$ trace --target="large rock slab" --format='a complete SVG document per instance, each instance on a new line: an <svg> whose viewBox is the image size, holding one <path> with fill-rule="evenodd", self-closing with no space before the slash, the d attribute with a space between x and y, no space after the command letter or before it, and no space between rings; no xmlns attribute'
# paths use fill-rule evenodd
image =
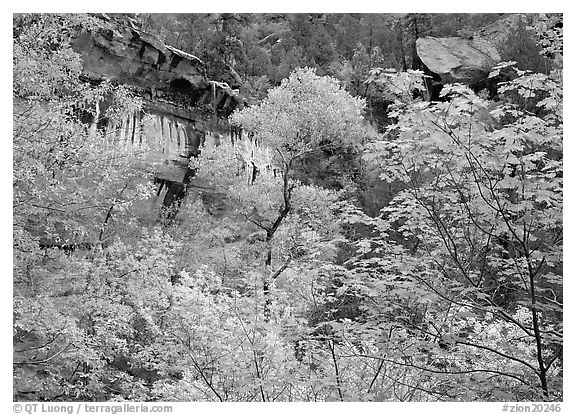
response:
<svg viewBox="0 0 576 415"><path fill-rule="evenodd" d="M94 26L90 27L79 36L72 45L73 49L81 54L83 65L83 74L87 77L94 80L109 80L149 88L169 88L171 82L175 79L184 79L197 88L203 88L206 84L205 67L203 62L198 58L174 48L167 46L157 38L142 31L125 21L102 14L97 16L94 20Z"/></svg>
<svg viewBox="0 0 576 415"><path fill-rule="evenodd" d="M500 61L500 56L493 42L480 38L466 39L455 37L442 38L424 37L418 39L416 43L418 55L427 68L441 77L444 84L458 82L468 84L472 84L487 77L492 67Z"/></svg>

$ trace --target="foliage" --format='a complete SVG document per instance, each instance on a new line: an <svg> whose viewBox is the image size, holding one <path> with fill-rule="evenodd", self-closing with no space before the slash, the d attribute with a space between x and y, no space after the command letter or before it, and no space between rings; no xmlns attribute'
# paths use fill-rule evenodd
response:
<svg viewBox="0 0 576 415"><path fill-rule="evenodd" d="M398 123L390 128L390 138L373 144L367 154L368 159L381 168L383 180L405 182L405 187L382 212L379 222L380 236L360 243L363 248L356 262L358 276L350 286L373 298L378 307L370 307L369 316L391 315L390 330L400 324L412 333L413 339L399 342L398 354L414 348L430 351L424 356L415 356L398 363L445 375L474 373L466 382L446 383L445 395L453 399L561 399L559 359L562 355L562 278L562 137L561 86L559 78L517 70L517 78L500 85L501 101L496 105L481 98L462 85L446 86L443 91L444 102L432 104L418 102L407 105L397 113ZM478 385L489 380L493 389L486 395ZM450 363L445 360L444 350L450 350ZM488 326L478 326L479 321L491 321ZM484 377L480 372L496 375ZM533 109L541 109L536 117ZM512 388L518 392L510 396Z"/></svg>
<svg viewBox="0 0 576 415"><path fill-rule="evenodd" d="M518 18L516 25L512 29L503 43L499 48L501 52L501 56L504 61L513 60L517 62L518 69L544 73L550 72L548 71L549 64L540 52L542 51L534 39L527 27L526 23L522 18Z"/></svg>
<svg viewBox="0 0 576 415"><path fill-rule="evenodd" d="M62 18L44 14L15 40L14 57L14 169L13 175L15 224L25 227L24 221L44 217L54 226L54 220L60 221L68 231L94 238L101 239L103 230L109 223L111 209L124 213L132 202L147 196L149 190L141 172L144 166L138 155L117 146L94 126L100 121L94 118L92 126L80 123L77 116L87 114L115 119L141 108L141 100L135 98L124 88L105 83L94 89L80 82L81 61L64 40L53 47L54 38L49 35L54 25L60 28ZM97 114L97 105L105 96L111 103L103 114ZM40 30L45 36L39 38L35 35ZM35 224L39 229L48 224ZM56 36L62 35L59 29Z"/></svg>
<svg viewBox="0 0 576 415"><path fill-rule="evenodd" d="M77 16L40 15L31 20L23 19L14 42L14 132L13 136L14 296L15 391L20 398L31 395L48 399L63 396L81 396L68 388L86 387L82 396L89 400L103 392L87 378L87 368L92 364L96 373L105 366L93 346L105 340L92 338L80 315L65 310L81 310L83 304L89 311L91 302L84 299L75 306L66 301L67 296L81 288L77 279L96 264L63 255L66 251L99 249L113 239L113 229L119 224L129 227L132 221L129 209L133 203L149 195L150 186L143 171L145 166L139 156L118 147L101 132L79 121L79 115L89 113L96 117L98 103L106 96L111 103L104 116L113 118L141 107L141 102L124 89L105 83L92 90L79 80L81 66L80 57L71 50L68 42L71 31L83 23L91 24ZM125 327L120 319L124 312L119 312L118 328L121 332ZM114 311L107 309L108 317L116 315Z"/></svg>
<svg viewBox="0 0 576 415"><path fill-rule="evenodd" d="M300 180L330 187L343 188L347 186L346 179L352 177L356 174L355 158L367 136L367 132L362 120L363 103L361 99L352 97L342 88L334 78L317 76L312 68L295 70L280 86L270 91L267 98L259 104L232 115L231 122L240 126L257 142L272 149L273 162L283 169L288 168L298 170ZM306 164L315 164L315 172L306 169Z"/></svg>
<svg viewBox="0 0 576 415"><path fill-rule="evenodd" d="M561 58L563 51L563 19L561 14L540 14L535 18L530 27L530 30L536 35L538 43L541 48L540 54L551 59L556 59Z"/></svg>
<svg viewBox="0 0 576 415"><path fill-rule="evenodd" d="M144 29L157 35L167 43L198 56L206 62L209 78L230 83L232 87L243 89L253 97L263 98L267 90L278 85L295 69L301 67L311 67L316 69L320 75L336 76L341 82L348 84L350 74L337 67L349 61L353 69L350 93L369 98L362 86L356 84L355 80L364 81L370 67L391 67L400 70L411 66L415 30L421 36L457 36L461 31L472 30L490 23L500 18L501 14L435 14L431 15L341 14L242 14L222 13L218 14L144 14L139 16ZM255 86L254 81L261 77L265 79L254 89L243 85ZM232 70L239 75L242 84L231 74Z"/></svg>
<svg viewBox="0 0 576 415"><path fill-rule="evenodd" d="M332 401L562 401L563 351L563 151L562 70L532 72L507 61L495 67L489 77L501 81L493 101L463 85L445 85L438 103L421 99L427 93L424 72L409 69L413 36L452 33L462 26L489 22L496 16L440 15L258 15L216 14L207 16L149 15L147 25L163 29L163 36L203 57L217 76L243 79L245 89L262 100L234 113L229 121L243 134L231 143L206 144L190 163L196 174L174 219L168 223L138 221L133 211L153 192L144 146L135 149L107 136L100 127L104 119L117 121L142 110L142 101L128 89L107 82L92 86L80 81L81 61L70 47L70 38L92 19L82 15L21 15L14 18L13 311L13 365L14 399L22 401ZM530 26L552 68L561 68L561 19L554 14L535 17ZM376 112L388 122L381 135L372 131L365 120ZM519 26L510 43L525 39L524 26ZM379 204L367 210L368 186Z"/></svg>

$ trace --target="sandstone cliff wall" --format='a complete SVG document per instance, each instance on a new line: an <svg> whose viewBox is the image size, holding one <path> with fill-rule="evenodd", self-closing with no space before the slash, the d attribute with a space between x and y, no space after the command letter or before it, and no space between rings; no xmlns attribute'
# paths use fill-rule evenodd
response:
<svg viewBox="0 0 576 415"><path fill-rule="evenodd" d="M95 17L95 25L81 33L73 42L73 49L81 55L83 66L83 78L88 82L95 83L108 81L129 86L134 93L143 99L144 107L142 112L127 115L120 121L103 120L93 121L93 127L98 128L123 145L136 151L145 146L150 149L146 157L153 167L159 191L153 205L169 205L185 194L187 185L193 174L188 167L189 158L199 153L200 146L207 140L222 140L238 141L240 137L231 130L226 119L234 110L245 106L245 99L236 91L231 89L227 84L213 81L207 78L205 64L197 57L165 44L155 37L141 30L128 19L98 13ZM240 142L250 164L251 155L260 151L249 142ZM98 111L104 113L106 104L102 102Z"/></svg>

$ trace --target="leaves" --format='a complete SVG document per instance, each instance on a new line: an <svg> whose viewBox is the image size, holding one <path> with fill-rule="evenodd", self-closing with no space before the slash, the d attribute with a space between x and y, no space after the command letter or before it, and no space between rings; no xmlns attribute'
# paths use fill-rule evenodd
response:
<svg viewBox="0 0 576 415"><path fill-rule="evenodd" d="M121 145L100 128L107 119L110 131L141 111L143 103L130 89L107 82L91 87L79 81L80 61L69 47L70 34L92 20L79 16L39 15L15 19L14 60L14 391L17 400L103 400L305 401L356 400L383 401L562 400L563 126L561 73L534 73L504 61L489 76L501 80L496 101L463 85L444 85L439 102L424 101L427 78L421 71L369 70L371 63L384 63L384 52L349 40L348 58L340 66L329 65L335 50L327 28L336 17L293 17L289 23L255 19L255 27L238 23L248 16L225 14L192 19L193 25L210 26L205 40L188 33L214 60L214 71L237 65L251 78L253 92L265 96L267 78L248 65L244 53L266 66L278 61L288 77L260 102L234 113L230 121L244 133L234 144L207 145L189 164L196 174L173 222L159 225L155 218L134 216L134 209L155 190L143 154L155 146L159 127L149 116L139 119L150 137L139 147ZM385 115L395 120L382 135L370 130L363 115L377 110L358 97L361 89L393 101ZM379 179L387 201L368 215L362 192ZM309 67L288 72L305 56L323 61L322 66L345 78L344 84ZM543 32L543 45L559 36L545 18L532 29ZM408 27L430 30L423 15L406 17ZM351 25L370 22L371 17L348 17Z"/></svg>
<svg viewBox="0 0 576 415"><path fill-rule="evenodd" d="M518 101L513 105L503 102L495 107L461 85L445 86L441 94L447 101L424 108L407 104L398 114L398 125L384 142L369 147L367 161L380 164L384 181L401 180L406 186L382 212L385 220L403 236L397 243L404 248L399 257L381 256L369 268L378 270L378 278L371 277L366 284L371 296L380 297L376 304L387 302L397 303L392 314L421 336L432 336L439 320L446 322L450 333L443 334L440 341L454 353L474 348L486 357L458 362L461 368L495 371L503 375L501 388L511 379L528 379L535 388L546 369L535 360L555 347L555 338L533 332L534 326L558 323L557 311L531 295L531 289L543 289L541 272L555 266L556 250L545 241L561 244L557 237L561 224L561 177L557 174L547 174L548 168L560 172L561 158L556 151L556 125L562 121L543 112L538 118L525 109L531 106L553 108L552 96L558 96L558 83L548 76L515 69L518 76L500 86L500 94ZM399 291L380 288L379 279L384 279L397 267L408 271L409 288ZM401 315L421 302L429 305L427 311L416 322ZM485 314L489 310L493 319L486 327L477 326L475 313ZM485 111L491 107L491 114L500 118L499 125L485 121ZM493 76L506 68L514 68L511 61L494 68ZM364 241L360 253L370 255L372 242ZM556 296L561 289L561 278L557 278L558 286L546 286ZM435 301L426 302L426 291L434 296ZM472 327L464 337L461 332L469 323ZM364 262L357 262L358 271L363 273ZM495 358L499 363L494 366L486 362ZM397 294L409 302L398 302ZM410 240L417 241L414 248L410 248ZM530 317L530 310L535 310L537 314ZM536 337L544 346L536 345ZM502 392L493 392L496 399ZM538 250L545 245L546 253ZM379 238L388 237L389 231Z"/></svg>
<svg viewBox="0 0 576 415"><path fill-rule="evenodd" d="M361 143L363 132L361 122L361 113L365 105L362 100L352 97L341 88L335 79L328 77L318 77L313 69L307 68L294 71L280 86L270 91L268 97L259 105L245 109L232 115L231 122L240 126L249 134L253 134L256 142L273 149L274 160L280 165L320 149L329 152L354 150ZM286 152L285 160L280 159L276 149Z"/></svg>

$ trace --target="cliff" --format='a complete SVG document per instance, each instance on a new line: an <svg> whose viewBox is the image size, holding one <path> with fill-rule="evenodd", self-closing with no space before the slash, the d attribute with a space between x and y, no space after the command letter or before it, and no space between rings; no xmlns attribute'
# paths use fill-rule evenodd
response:
<svg viewBox="0 0 576 415"><path fill-rule="evenodd" d="M83 64L82 77L88 82L95 83L109 81L127 86L144 101L143 112L127 116L120 122L113 123L106 120L92 120L95 127L114 135L121 141L129 141L131 146L152 135L161 143L147 158L152 163L159 189L154 206L159 203L168 206L185 194L187 185L193 174L188 167L189 158L198 153L199 146L207 139L214 139L222 135L230 135L230 129L226 120L232 111L245 105L244 98L226 84L212 81L207 78L205 64L197 57L165 44L155 37L143 31L130 18L98 14L94 16L94 24L82 32L72 44L73 49L80 54ZM103 114L107 103L101 102L98 113ZM148 115L148 123L143 122L144 113Z"/></svg>

